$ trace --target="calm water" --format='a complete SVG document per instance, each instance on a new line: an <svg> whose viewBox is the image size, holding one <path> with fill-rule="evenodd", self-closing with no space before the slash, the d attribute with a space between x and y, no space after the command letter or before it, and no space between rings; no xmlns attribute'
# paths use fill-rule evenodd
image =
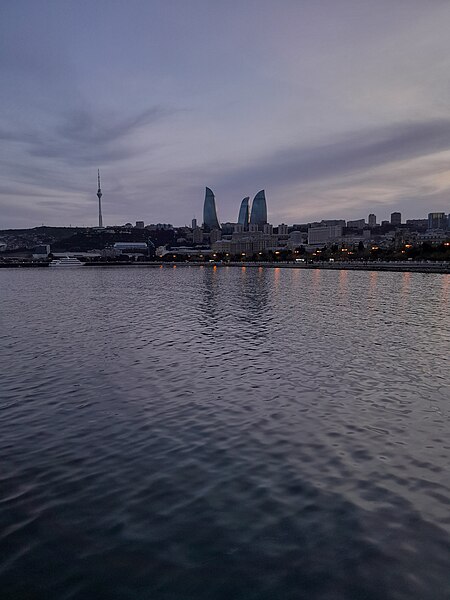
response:
<svg viewBox="0 0 450 600"><path fill-rule="evenodd" d="M0 599L295 600L440 600L450 598L450 379L448 371L450 276L401 273L339 272L247 268L164 268L158 269L0 270Z"/></svg>

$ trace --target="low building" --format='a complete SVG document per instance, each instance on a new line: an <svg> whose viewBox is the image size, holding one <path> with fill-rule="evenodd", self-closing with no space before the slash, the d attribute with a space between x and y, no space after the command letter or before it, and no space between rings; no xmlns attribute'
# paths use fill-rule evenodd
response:
<svg viewBox="0 0 450 600"><path fill-rule="evenodd" d="M366 225L365 219L359 219L357 220L347 221L347 227L350 228L359 229L363 229Z"/></svg>
<svg viewBox="0 0 450 600"><path fill-rule="evenodd" d="M342 236L342 226L338 225L337 226L321 227L316 227L308 229L308 245L314 246L315 245L322 245L337 242L341 240Z"/></svg>
<svg viewBox="0 0 450 600"><path fill-rule="evenodd" d="M39 245L34 248L32 252L32 259L36 260L40 260L47 259L49 254L50 254L50 245Z"/></svg>
<svg viewBox="0 0 450 600"><path fill-rule="evenodd" d="M340 226L345 227L347 222L343 219L329 219L327 220L323 220L321 221L319 226L324 227L336 226Z"/></svg>
<svg viewBox="0 0 450 600"><path fill-rule="evenodd" d="M212 244L212 248L215 253L238 254L251 254L276 250L286 245L287 240L280 240L279 236L272 234L265 233L262 231L235 232L232 236L227 239L219 240Z"/></svg>
<svg viewBox="0 0 450 600"><path fill-rule="evenodd" d="M113 247L114 251L119 251L123 254L134 255L149 255L155 247L149 239L148 243L142 242L116 242Z"/></svg>
<svg viewBox="0 0 450 600"><path fill-rule="evenodd" d="M418 241L422 243L425 242L436 245L443 243L449 239L448 235L445 231L441 230L429 230L424 233L419 233L417 237Z"/></svg>
<svg viewBox="0 0 450 600"><path fill-rule="evenodd" d="M427 229L428 227L428 219L406 219L406 224L409 229Z"/></svg>
<svg viewBox="0 0 450 600"><path fill-rule="evenodd" d="M307 234L304 233L299 231L292 231L289 235L287 245L290 249L294 249L299 247L307 243Z"/></svg>
<svg viewBox="0 0 450 600"><path fill-rule="evenodd" d="M203 230L199 227L195 227L193 230L192 235L192 239L194 244L202 244L203 242Z"/></svg>

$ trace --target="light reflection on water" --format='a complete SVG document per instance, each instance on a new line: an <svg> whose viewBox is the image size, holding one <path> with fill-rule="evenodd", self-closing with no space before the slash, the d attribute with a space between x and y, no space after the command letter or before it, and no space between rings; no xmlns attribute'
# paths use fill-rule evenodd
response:
<svg viewBox="0 0 450 600"><path fill-rule="evenodd" d="M0 355L2 367L0 378L0 588L5 598L295 599L448 599L450 534L448 465L450 456L448 352L450 337L447 313L450 276L437 275L252 268L183 267L150 269L10 270L0 270Z"/></svg>

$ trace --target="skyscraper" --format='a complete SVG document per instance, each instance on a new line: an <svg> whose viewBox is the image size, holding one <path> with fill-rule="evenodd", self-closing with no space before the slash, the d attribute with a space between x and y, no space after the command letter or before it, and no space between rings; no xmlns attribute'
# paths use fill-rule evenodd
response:
<svg viewBox="0 0 450 600"><path fill-rule="evenodd" d="M98 227L101 228L103 227L102 213L101 204L102 193L101 189L100 176L99 169L98 171L98 189L97 193L99 209L98 222Z"/></svg>
<svg viewBox="0 0 450 600"><path fill-rule="evenodd" d="M428 213L428 229L433 230L437 229L441 229L445 230L447 227L447 215L442 212L437 212L433 213Z"/></svg>
<svg viewBox="0 0 450 600"><path fill-rule="evenodd" d="M206 187L205 199L204 203L203 216L203 224L204 228L209 230L216 229L220 229L220 227L217 215L215 200L214 194L210 188Z"/></svg>
<svg viewBox="0 0 450 600"><path fill-rule="evenodd" d="M390 221L391 225L400 225L401 223L401 213L399 212L393 212L392 214L391 212L391 217Z"/></svg>
<svg viewBox="0 0 450 600"><path fill-rule="evenodd" d="M238 223L244 226L244 230L248 228L249 220L249 203L250 197L246 197L242 200L239 212Z"/></svg>
<svg viewBox="0 0 450 600"><path fill-rule="evenodd" d="M253 201L251 210L250 223L262 226L267 223L267 206L266 202L265 193L262 189L255 197Z"/></svg>
<svg viewBox="0 0 450 600"><path fill-rule="evenodd" d="M373 214L369 214L368 219L368 223L369 227L375 227L376 225L376 215L372 213Z"/></svg>

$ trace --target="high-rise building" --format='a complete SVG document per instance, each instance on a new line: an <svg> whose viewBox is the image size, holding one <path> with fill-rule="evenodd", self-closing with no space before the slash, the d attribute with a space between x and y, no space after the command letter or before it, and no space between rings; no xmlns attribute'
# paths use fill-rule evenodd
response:
<svg viewBox="0 0 450 600"><path fill-rule="evenodd" d="M220 227L217 214L214 194L210 188L206 187L203 215L203 224L204 228L209 230L216 229L220 229Z"/></svg>
<svg viewBox="0 0 450 600"><path fill-rule="evenodd" d="M101 188L100 177L99 168L98 170L98 192L97 190L98 204L99 211L98 218L98 226L99 228L103 228L103 223L102 214L101 203L102 193Z"/></svg>
<svg viewBox="0 0 450 600"><path fill-rule="evenodd" d="M376 222L376 215L374 214L369 214L368 219L368 223L369 227L375 227L377 223Z"/></svg>
<svg viewBox="0 0 450 600"><path fill-rule="evenodd" d="M238 219L238 223L244 226L245 230L246 229L248 228L249 220L249 202L250 198L249 197L245 197L242 201L240 207Z"/></svg>
<svg viewBox="0 0 450 600"><path fill-rule="evenodd" d="M448 223L446 214L443 212L437 212L433 213L428 213L428 229L431 230L441 229L445 230L447 227L447 223Z"/></svg>
<svg viewBox="0 0 450 600"><path fill-rule="evenodd" d="M401 213L399 212L393 212L392 214L391 212L390 223L392 225L400 225L401 223Z"/></svg>
<svg viewBox="0 0 450 600"><path fill-rule="evenodd" d="M203 243L203 232L201 228L196 226L197 227L193 228L193 233L192 235L194 244L199 244Z"/></svg>
<svg viewBox="0 0 450 600"><path fill-rule="evenodd" d="M139 229L144 229L144 221L136 221L136 223L135 227Z"/></svg>
<svg viewBox="0 0 450 600"><path fill-rule="evenodd" d="M262 226L267 223L267 206L266 202L265 193L262 189L255 197L253 201L251 210L250 223L258 226Z"/></svg>
<svg viewBox="0 0 450 600"><path fill-rule="evenodd" d="M287 235L288 233L288 225L287 225L283 223L278 225L278 235Z"/></svg>
<svg viewBox="0 0 450 600"><path fill-rule="evenodd" d="M192 230L196 229L197 225L197 220L198 219L194 218L193 217L191 226Z"/></svg>

